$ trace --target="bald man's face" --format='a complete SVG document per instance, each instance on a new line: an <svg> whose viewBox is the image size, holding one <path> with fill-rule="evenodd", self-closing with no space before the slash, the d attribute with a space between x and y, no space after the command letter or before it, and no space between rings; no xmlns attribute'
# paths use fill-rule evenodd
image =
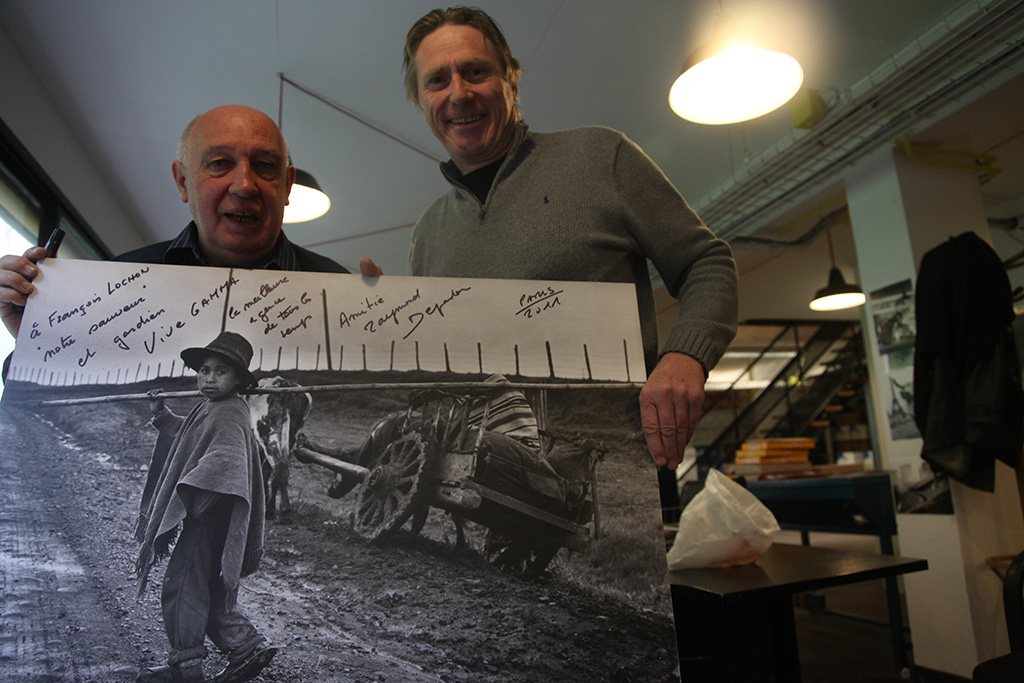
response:
<svg viewBox="0 0 1024 683"><path fill-rule="evenodd" d="M198 230L201 249L208 264L218 266L253 267L264 265L281 232L284 208L294 179L294 168L288 164L282 137L273 121L261 112L243 107L220 107L204 114L194 123L184 146L184 158L174 162L172 170L183 201L187 203Z"/></svg>

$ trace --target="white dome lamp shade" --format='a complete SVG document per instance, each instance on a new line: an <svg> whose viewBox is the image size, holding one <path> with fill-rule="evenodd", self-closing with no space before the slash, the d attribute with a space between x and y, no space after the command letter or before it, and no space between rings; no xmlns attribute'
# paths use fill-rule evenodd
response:
<svg viewBox="0 0 1024 683"><path fill-rule="evenodd" d="M669 103L674 112L684 119L698 123L716 125L741 122L762 116L778 108L790 100L799 90L803 81L803 70L797 60L784 53L757 47L738 41L730 15L720 14L716 22L712 41L698 48L690 54L680 75L670 90Z"/></svg>

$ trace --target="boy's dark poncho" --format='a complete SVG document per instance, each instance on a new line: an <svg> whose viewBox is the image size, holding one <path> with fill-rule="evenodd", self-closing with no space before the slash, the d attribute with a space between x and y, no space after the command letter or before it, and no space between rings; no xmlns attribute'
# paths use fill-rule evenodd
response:
<svg viewBox="0 0 1024 683"><path fill-rule="evenodd" d="M152 419L159 432L141 505L136 537L141 545L136 567L139 580L139 595L144 591L149 573L156 561L168 555L181 523L185 519L190 487L234 497L228 533L221 559L221 577L228 595L227 609L233 609L240 578L255 572L262 556L265 507L265 499L259 453L250 422L248 405L237 395L217 401L202 400L184 419L165 409Z"/></svg>

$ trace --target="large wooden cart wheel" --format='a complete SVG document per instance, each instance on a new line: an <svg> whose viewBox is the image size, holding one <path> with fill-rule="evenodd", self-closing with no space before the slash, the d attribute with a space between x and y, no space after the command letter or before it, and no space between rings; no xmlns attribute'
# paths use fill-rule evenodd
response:
<svg viewBox="0 0 1024 683"><path fill-rule="evenodd" d="M522 579L532 579L541 576L560 548L558 543L550 540L528 539L517 536L508 536L489 529L485 538L484 553L487 560L504 571Z"/></svg>
<svg viewBox="0 0 1024 683"><path fill-rule="evenodd" d="M371 541L379 539L399 529L422 504L426 486L424 473L431 461L433 450L426 436L416 432L409 432L392 441L377 458L359 489L352 521L353 530L363 538Z"/></svg>

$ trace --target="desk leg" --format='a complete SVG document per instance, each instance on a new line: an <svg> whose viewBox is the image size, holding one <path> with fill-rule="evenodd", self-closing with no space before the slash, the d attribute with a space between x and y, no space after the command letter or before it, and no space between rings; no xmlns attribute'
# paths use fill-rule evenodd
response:
<svg viewBox="0 0 1024 683"><path fill-rule="evenodd" d="M892 647L896 671L901 672L907 668L907 646L905 638L902 609L897 581L897 577L891 576L885 578Z"/></svg>
<svg viewBox="0 0 1024 683"><path fill-rule="evenodd" d="M788 681L800 682L801 678L797 638L796 633L793 598L790 594L765 601L765 607L768 612L772 628L771 632L773 644L775 682L782 683Z"/></svg>
<svg viewBox="0 0 1024 683"><path fill-rule="evenodd" d="M678 594L674 603L681 676L684 683L703 683L711 681L718 683L797 683L801 680L792 599L789 595L728 607L702 600L687 600Z"/></svg>
<svg viewBox="0 0 1024 683"><path fill-rule="evenodd" d="M896 670L902 673L907 667L907 645L904 632L903 615L897 577L891 576L884 579L885 583L892 645ZM894 555L892 535L887 533L879 533L881 554Z"/></svg>

